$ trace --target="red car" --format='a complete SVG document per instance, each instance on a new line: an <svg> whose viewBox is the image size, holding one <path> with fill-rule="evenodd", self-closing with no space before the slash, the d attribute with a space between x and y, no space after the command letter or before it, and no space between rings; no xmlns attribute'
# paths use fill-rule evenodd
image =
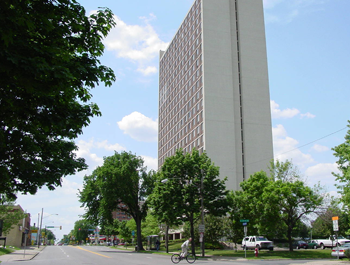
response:
<svg viewBox="0 0 350 265"><path fill-rule="evenodd" d="M296 249L300 249L302 248L306 249L308 248L308 244L304 241L300 240L299 241L295 241L293 244L293 245Z"/></svg>

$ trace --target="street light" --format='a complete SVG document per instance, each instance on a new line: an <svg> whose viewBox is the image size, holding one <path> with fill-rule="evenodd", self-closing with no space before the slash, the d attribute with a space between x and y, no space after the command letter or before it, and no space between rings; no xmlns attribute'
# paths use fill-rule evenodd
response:
<svg viewBox="0 0 350 265"><path fill-rule="evenodd" d="M50 214L47 216L43 217L43 207L42 210L41 217L40 226L39 233L38 244L38 248L40 247L41 235L42 226L42 222L43 218L46 218L52 215L59 215L57 214Z"/></svg>

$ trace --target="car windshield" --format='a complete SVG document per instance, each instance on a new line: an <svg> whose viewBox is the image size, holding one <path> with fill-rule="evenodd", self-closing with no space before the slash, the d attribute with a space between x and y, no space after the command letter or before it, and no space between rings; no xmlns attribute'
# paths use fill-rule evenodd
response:
<svg viewBox="0 0 350 265"><path fill-rule="evenodd" d="M260 241L267 241L267 239L265 237L261 236L255 238L257 239L255 240Z"/></svg>

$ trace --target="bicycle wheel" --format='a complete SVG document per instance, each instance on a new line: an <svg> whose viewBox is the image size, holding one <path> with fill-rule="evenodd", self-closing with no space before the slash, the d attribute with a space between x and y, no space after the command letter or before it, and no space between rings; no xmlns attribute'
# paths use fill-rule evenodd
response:
<svg viewBox="0 0 350 265"><path fill-rule="evenodd" d="M188 263L194 263L196 260L196 256L192 254L188 254L190 255L187 255L186 259Z"/></svg>
<svg viewBox="0 0 350 265"><path fill-rule="evenodd" d="M179 263L180 261L180 255L178 254L173 254L171 257L171 261L175 264Z"/></svg>

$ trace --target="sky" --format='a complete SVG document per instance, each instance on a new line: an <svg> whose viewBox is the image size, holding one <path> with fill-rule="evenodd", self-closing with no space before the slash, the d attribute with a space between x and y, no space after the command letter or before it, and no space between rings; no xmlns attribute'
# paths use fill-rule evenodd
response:
<svg viewBox="0 0 350 265"><path fill-rule="evenodd" d="M275 158L284 161L288 158L299 169L300 173L310 186L320 183L331 195L336 195L335 180L331 172L337 172L336 160L331 149L344 142L350 113L349 103L350 95L350 36L348 27L350 23L350 0L263 0L264 10L269 77L274 153ZM129 151L143 158L148 169L157 169L158 70L159 50L165 50L194 1L192 0L77 0L89 14L100 7L108 7L114 12L117 25L104 41L106 49L100 63L114 69L117 80L111 87L99 86L92 90L93 102L98 104L103 116L93 118L76 142L79 148L77 155L84 158L89 166L88 170L64 178L62 186L53 191L43 188L38 191L36 195L18 195L17 203L32 216L32 224L43 218L43 226L62 226L62 231L58 228L51 229L59 240L73 229L75 221L80 220L84 210L78 200L77 194L82 188L84 175L89 175L98 166L103 164L103 157L113 155L115 151Z"/></svg>

